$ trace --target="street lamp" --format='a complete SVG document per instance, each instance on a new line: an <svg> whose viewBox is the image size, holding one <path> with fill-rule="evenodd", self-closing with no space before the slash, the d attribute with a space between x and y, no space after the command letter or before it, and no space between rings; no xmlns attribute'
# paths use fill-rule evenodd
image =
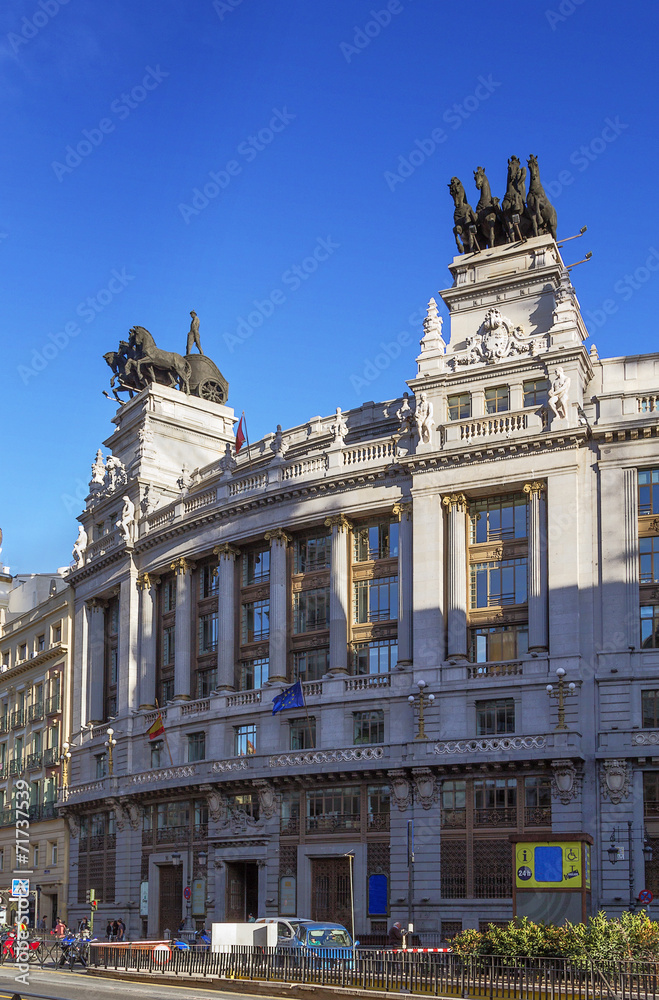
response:
<svg viewBox="0 0 659 1000"><path fill-rule="evenodd" d="M556 674L558 678L558 684L556 688L551 684L547 684L546 689L547 693L550 698L556 697L558 705L558 723L555 730L567 730L567 726L565 722L565 698L569 695L573 695L576 690L576 686L574 682L570 682L567 686L567 692L564 680L566 670L562 667L556 668Z"/></svg>
<svg viewBox="0 0 659 1000"><path fill-rule="evenodd" d="M353 876L354 854L352 851L343 856L349 859L350 894L351 900L351 919L353 971L355 968L355 921L354 898L354 880Z"/></svg>
<svg viewBox="0 0 659 1000"><path fill-rule="evenodd" d="M111 777L113 774L113 749L117 742L114 738L114 729L109 727L107 731L108 738L104 745L108 748L108 773Z"/></svg>
<svg viewBox="0 0 659 1000"><path fill-rule="evenodd" d="M632 821L627 822L629 890L629 911L634 913L636 900L634 893L634 862L633 825ZM607 850L608 857L611 864L616 864L618 859L617 831L615 826L611 832L610 841L610 845ZM642 851L645 861L648 862L652 860L653 850L647 838L647 831L643 830L643 844Z"/></svg>
<svg viewBox="0 0 659 1000"><path fill-rule="evenodd" d="M427 699L428 706L431 706L435 699L434 694L425 695L424 690L427 686L425 680L421 679L415 683L419 689L418 697L411 693L408 697L408 702L413 706L417 697L419 700L418 731L414 740L423 740L427 739L424 726L424 710Z"/></svg>
<svg viewBox="0 0 659 1000"><path fill-rule="evenodd" d="M68 787L69 779L69 766L71 758L71 755L68 742L63 742L62 747L62 751L60 754L60 760L62 775L61 774L62 788L65 789Z"/></svg>

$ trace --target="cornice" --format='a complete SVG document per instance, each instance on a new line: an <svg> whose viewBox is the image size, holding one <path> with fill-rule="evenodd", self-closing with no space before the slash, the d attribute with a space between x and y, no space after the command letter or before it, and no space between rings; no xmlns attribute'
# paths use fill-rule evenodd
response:
<svg viewBox="0 0 659 1000"><path fill-rule="evenodd" d="M69 651L68 644L58 643L53 646L40 652L36 655L25 660L0 673L0 677L3 683L21 675L34 668L40 667L51 660L61 656L66 656Z"/></svg>

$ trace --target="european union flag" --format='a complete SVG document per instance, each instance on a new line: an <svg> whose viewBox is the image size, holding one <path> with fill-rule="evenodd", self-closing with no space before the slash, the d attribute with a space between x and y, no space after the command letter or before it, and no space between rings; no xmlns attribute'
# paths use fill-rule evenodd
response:
<svg viewBox="0 0 659 1000"><path fill-rule="evenodd" d="M272 715L290 708L305 707L304 697L301 680L298 680L295 684L285 689L273 699Z"/></svg>

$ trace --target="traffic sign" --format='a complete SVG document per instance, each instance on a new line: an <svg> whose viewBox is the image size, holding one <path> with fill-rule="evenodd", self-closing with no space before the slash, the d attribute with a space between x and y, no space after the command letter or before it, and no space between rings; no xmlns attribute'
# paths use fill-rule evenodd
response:
<svg viewBox="0 0 659 1000"><path fill-rule="evenodd" d="M191 890L190 886L186 886L184 890L184 897L188 902L191 898Z"/></svg>
<svg viewBox="0 0 659 1000"><path fill-rule="evenodd" d="M651 903L653 899L653 892L648 889L644 889L639 893L638 898L639 902L644 905L647 905Z"/></svg>

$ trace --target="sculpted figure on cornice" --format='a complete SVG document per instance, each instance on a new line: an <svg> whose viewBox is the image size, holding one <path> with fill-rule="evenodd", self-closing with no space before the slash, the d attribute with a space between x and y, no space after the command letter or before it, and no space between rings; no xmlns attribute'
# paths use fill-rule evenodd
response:
<svg viewBox="0 0 659 1000"><path fill-rule="evenodd" d="M429 444L434 424L433 404L428 400L425 392L421 391L417 397L414 416L418 435L420 442Z"/></svg>
<svg viewBox="0 0 659 1000"><path fill-rule="evenodd" d="M113 495L127 485L127 474L124 464L117 457L109 455L103 467L102 451L99 449L95 463L92 467L93 479L90 485L91 492L87 502L87 510L95 507L100 501ZM104 473L101 479L101 469Z"/></svg>
<svg viewBox="0 0 659 1000"><path fill-rule="evenodd" d="M72 554L76 568L81 567L84 563L84 556L88 543L88 536L82 524L79 524L78 535L74 543Z"/></svg>
<svg viewBox="0 0 659 1000"><path fill-rule="evenodd" d="M133 536L135 520L135 506L128 496L124 495L122 498L123 502L123 506L120 518L116 523L124 542L129 543L133 541Z"/></svg>
<svg viewBox="0 0 659 1000"><path fill-rule="evenodd" d="M340 407L336 407L336 412L335 419L331 426L334 442L342 444L348 432L348 427Z"/></svg>

